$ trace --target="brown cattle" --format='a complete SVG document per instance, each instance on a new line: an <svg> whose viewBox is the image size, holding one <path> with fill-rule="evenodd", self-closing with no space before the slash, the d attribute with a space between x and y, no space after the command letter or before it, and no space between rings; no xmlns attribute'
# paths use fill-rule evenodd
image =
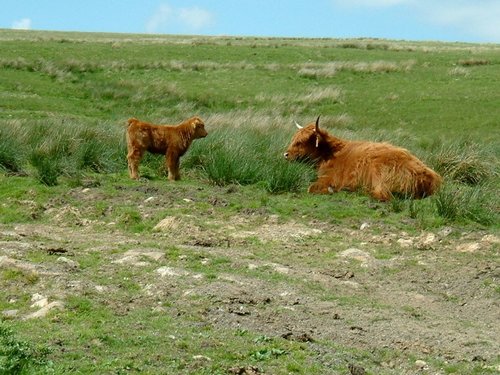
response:
<svg viewBox="0 0 500 375"><path fill-rule="evenodd" d="M295 160L308 159L314 162L318 171L318 179L309 187L308 192L321 194L340 191L344 189L351 191L362 189L379 201L389 201L394 193L413 198L423 198L436 192L442 181L441 177L417 158L405 149L386 143L359 141L349 141L334 137L324 130L319 128L319 116L316 121L303 128L297 124L300 130L296 133L284 156L289 160Z"/></svg>
<svg viewBox="0 0 500 375"><path fill-rule="evenodd" d="M197 117L193 117L176 126L162 125L156 125L140 121L135 118L129 119L126 133L128 153L127 156L129 174L132 179L138 179L139 175L138 170L140 161L146 151L156 154L164 154L166 166L169 180L176 180L180 179L179 168L179 162L180 158L188 149L194 139L206 137L207 133L204 127L203 121Z"/></svg>

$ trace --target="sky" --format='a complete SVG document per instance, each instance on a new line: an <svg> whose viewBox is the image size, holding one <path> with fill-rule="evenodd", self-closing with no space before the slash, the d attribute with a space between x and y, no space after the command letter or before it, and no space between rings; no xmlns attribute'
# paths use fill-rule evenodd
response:
<svg viewBox="0 0 500 375"><path fill-rule="evenodd" d="M283 37L355 38L362 37L418 41L434 41L500 43L500 0L184 0L1 0L0 29L20 29L66 31L204 35Z"/></svg>

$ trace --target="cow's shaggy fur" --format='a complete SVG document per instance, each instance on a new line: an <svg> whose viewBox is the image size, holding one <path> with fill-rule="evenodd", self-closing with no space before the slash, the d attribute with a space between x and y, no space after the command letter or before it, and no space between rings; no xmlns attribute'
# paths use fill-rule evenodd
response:
<svg viewBox="0 0 500 375"><path fill-rule="evenodd" d="M161 154L165 155L165 161L169 180L176 180L180 179L179 168L180 157L186 152L194 139L206 137L207 133L204 126L204 122L199 117L193 117L176 126L160 125L156 125L140 121L135 118L129 119L126 133L128 153L127 156L129 174L132 179L139 179L139 164L143 156L146 151L156 154Z"/></svg>
<svg viewBox="0 0 500 375"><path fill-rule="evenodd" d="M436 192L443 180L440 176L407 150L387 143L359 141L348 141L332 136L326 131L319 128L319 116L317 121L299 130L295 135L285 155L288 160L298 160L309 159L316 164L318 172L318 179L309 188L310 193L323 193L336 192L344 189L351 191L362 189L378 200L383 201L390 200L394 194L400 194L407 197L418 198L423 198Z"/></svg>

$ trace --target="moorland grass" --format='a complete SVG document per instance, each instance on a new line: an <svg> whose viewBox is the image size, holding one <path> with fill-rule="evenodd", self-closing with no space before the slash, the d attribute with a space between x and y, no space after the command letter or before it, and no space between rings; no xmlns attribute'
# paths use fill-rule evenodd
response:
<svg viewBox="0 0 500 375"><path fill-rule="evenodd" d="M116 126L98 126L77 121L48 120L23 120L7 122L0 135L0 164L5 171L12 172L25 171L47 186L57 185L62 177L68 178L78 185L86 173L116 173L126 169L124 135L125 128ZM207 138L194 142L189 152L183 157L181 166L183 170L193 170L201 177L218 186L235 184L260 186L269 193L304 192L315 177L315 171L312 165L287 162L282 156L293 133L293 126L286 128L262 116L253 120L259 122L259 126L226 126L222 118L218 118L222 125L214 128ZM468 220L485 225L492 225L497 219L498 200L494 192L499 179L498 162L493 149L474 144L451 142L436 142L428 150L419 149L419 153L424 155L423 159L444 177L443 190L429 199L436 215L450 221ZM389 140L396 144L411 143L411 139L399 132L392 134L378 132L354 132L344 128L339 131L329 130L341 136L362 139ZM141 167L148 178L165 178L164 157L147 155ZM390 204L394 212L408 211L409 217L417 217L419 212L432 212L426 204L407 204L397 198ZM153 174L148 174L147 170L153 170Z"/></svg>
<svg viewBox="0 0 500 375"><path fill-rule="evenodd" d="M154 37L133 35L1 31L0 75L2 82L2 111L0 115L0 168L9 173L27 173L47 185L56 185L65 177L76 183L87 173L113 173L126 170L124 135L125 119L133 116L157 123L176 123L196 113L206 120L209 137L194 143L182 160L182 170L192 170L214 185L255 184L270 193L303 192L314 177L312 166L285 162L281 156L293 134L293 119L305 124L321 113L324 126L335 134L346 138L386 141L408 148L445 177L445 187L442 196L430 197L437 214L448 219L461 217L446 212L445 205L458 199L446 199L447 194L474 198L467 199L488 207L485 212L496 212L499 204L493 191L498 183L498 109L495 82L499 62L497 45L419 43L366 40L336 40L204 37ZM141 167L150 178L164 178L163 158L148 155ZM481 186L469 194L467 187ZM404 207L394 203L395 212Z"/></svg>

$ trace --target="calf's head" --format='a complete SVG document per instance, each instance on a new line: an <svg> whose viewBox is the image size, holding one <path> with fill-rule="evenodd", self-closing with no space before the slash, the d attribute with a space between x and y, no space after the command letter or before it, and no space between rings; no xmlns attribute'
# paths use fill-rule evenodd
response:
<svg viewBox="0 0 500 375"><path fill-rule="evenodd" d="M299 129L293 138L284 156L288 160L312 160L312 161L320 159L322 155L322 148L320 144L323 137L322 131L319 128L319 116L315 122L303 127L296 123L297 128Z"/></svg>
<svg viewBox="0 0 500 375"><path fill-rule="evenodd" d="M205 131L204 122L198 117L193 117L188 120L189 124L193 129L194 130L193 137L194 139L206 137L208 134L206 130Z"/></svg>

